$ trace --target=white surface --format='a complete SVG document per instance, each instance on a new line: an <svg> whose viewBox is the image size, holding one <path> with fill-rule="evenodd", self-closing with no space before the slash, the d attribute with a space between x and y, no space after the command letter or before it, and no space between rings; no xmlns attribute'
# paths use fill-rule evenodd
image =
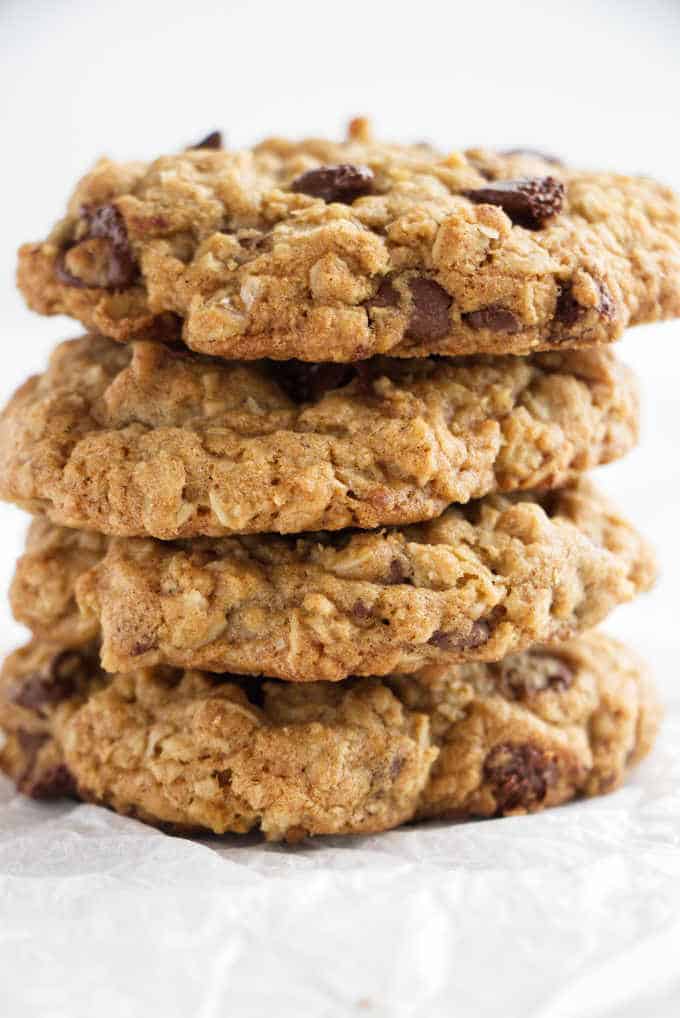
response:
<svg viewBox="0 0 680 1018"><path fill-rule="evenodd" d="M651 659L670 707L662 745L631 785L614 796L528 818L453 827L432 826L359 841L318 842L297 850L171 839L89 806L40 806L13 798L6 782L0 787L0 1013L15 1018L185 1018L344 1015L569 1018L667 1018L680 1012L680 699L677 687L680 464L677 388L680 324L635 329L621 344L622 355L638 369L646 401L642 446L624 462L598 472L601 482L659 547L664 576L655 593L619 611L607 628L627 639ZM22 240L39 238L61 209L74 180L102 152L125 159L172 150L221 125L232 144L247 143L266 133L339 133L348 115L368 111L385 137L431 139L441 146L533 144L585 164L651 172L680 187L677 116L680 5L674 0L551 3L358 3L139 2L0 2L0 87L3 143L2 189L0 397L4 399L29 371L40 370L53 343L79 330L66 320L29 316L12 287L15 248ZM0 586L7 587L25 524L19 511L0 506ZM2 647L24 638L5 610L0 629Z"/></svg>

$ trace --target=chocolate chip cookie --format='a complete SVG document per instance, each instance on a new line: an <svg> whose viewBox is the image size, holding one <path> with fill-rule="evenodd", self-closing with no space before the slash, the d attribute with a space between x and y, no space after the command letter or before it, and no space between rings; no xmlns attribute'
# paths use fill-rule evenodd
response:
<svg viewBox="0 0 680 1018"><path fill-rule="evenodd" d="M164 337L180 334L192 350L230 358L351 362L379 354L410 358L433 354L519 353L613 341L630 325L680 315L680 204L669 189L646 178L573 170L537 153L476 151L441 153L426 145L384 145L371 139L364 122L355 121L345 142L268 140L246 152L197 147L150 163L101 161L74 189L66 214L42 243L24 245L20 253L18 282L30 306L44 314L69 313L94 330L124 341L151 327Z"/></svg>
<svg viewBox="0 0 680 1018"><path fill-rule="evenodd" d="M606 349L537 354L529 358L506 357L393 359L378 358L355 365L229 361L197 355L148 340L122 345L104 337L88 336L57 346L46 373L27 380L0 417L0 495L34 512L45 511L56 523L124 536L150 536L165 539L274 531L283 533L412 523L437 516L449 505L493 492L556 487L574 478L577 473L625 454L638 439L638 398L633 375Z"/></svg>
<svg viewBox="0 0 680 1018"><path fill-rule="evenodd" d="M625 647L601 635L591 634L561 645L537 648L493 664L431 665L414 675L313 683L304 687L278 682L253 683L240 677L156 667L110 676L100 671L94 646L71 651L35 641L7 659L0 682L0 723L6 733L0 764L24 793L40 799L68 795L104 804L148 822L184 829L243 832L259 828L269 840L296 840L306 835L378 832L415 818L489 816L534 812L577 796L601 794L615 789L653 744L660 716L656 697L642 664Z"/></svg>
<svg viewBox="0 0 680 1018"><path fill-rule="evenodd" d="M266 536L163 542L147 539L94 538L79 534L40 520L35 526L12 589L15 616L47 640L58 626L61 638L74 647L89 639L102 640L102 666L112 672L159 664L264 675L295 681L341 680L350 675L374 675L414 671L432 662L494 661L541 641L563 639L596 625L614 606L651 587L655 574L654 558L646 543L586 481L550 493L492 496L450 509L435 521L398 529L293 537ZM81 614L75 612L74 587Z"/></svg>

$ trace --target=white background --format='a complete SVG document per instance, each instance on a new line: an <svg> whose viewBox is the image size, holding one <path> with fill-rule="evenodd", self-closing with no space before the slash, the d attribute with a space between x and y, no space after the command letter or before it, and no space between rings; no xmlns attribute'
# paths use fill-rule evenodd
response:
<svg viewBox="0 0 680 1018"><path fill-rule="evenodd" d="M278 1014L503 1015L562 1016L672 1015L680 1011L680 939L677 918L680 843L677 757L671 738L673 709L664 744L631 788L604 802L572 807L543 818L392 835L349 849L316 845L311 855L174 842L88 807L46 809L10 801L0 816L0 889L5 895L6 930L0 929L0 960L6 963L7 1014L72 1018L88 1015ZM72 185L101 153L125 160L176 150L221 126L230 145L248 144L268 133L340 135L349 116L370 113L380 135L397 140L427 139L444 148L534 145L577 164L653 174L680 188L678 127L680 4L675 0L434 2L264 2L0 0L0 94L3 158L0 164L0 395L4 400L28 372L40 370L53 343L80 331L75 323L31 316L12 287L16 246L40 238L61 213ZM659 547L663 577L655 593L619 611L608 627L637 646L653 663L668 702L680 701L677 687L680 465L677 381L680 362L680 323L637 328L619 346L639 374L644 396L644 440L625 462L600 471L601 482ZM0 586L7 587L26 521L14 508L0 507ZM346 871L356 859L367 879L338 888L336 870ZM0 644L7 648L22 636L4 608ZM411 936L423 925L429 935L398 954L395 932ZM439 880L450 908L432 910ZM642 819L654 801L659 808L652 828ZM272 933L287 915L291 926L284 937ZM550 865L541 853L554 846ZM139 908L140 928L129 920Z"/></svg>

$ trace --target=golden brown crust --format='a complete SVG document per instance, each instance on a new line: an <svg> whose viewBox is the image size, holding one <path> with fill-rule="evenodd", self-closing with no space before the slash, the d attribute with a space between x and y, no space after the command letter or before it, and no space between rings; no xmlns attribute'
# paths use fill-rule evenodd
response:
<svg viewBox="0 0 680 1018"><path fill-rule="evenodd" d="M567 638L598 623L613 607L652 585L656 569L650 548L590 485L584 481L553 493L489 497L446 512L436 521L388 531L311 535L295 539L269 535L169 543L145 539L104 539L105 557L76 581L77 598L85 618L74 616L70 645L101 635L103 665L111 672L158 664L267 675L295 681L340 680L352 674L384 674L413 671L436 661L495 660L541 641ZM30 598L31 589L51 590L50 569L74 577L74 570L63 568L79 535L38 522L13 589L29 591L28 599L14 597L15 615L45 637L64 610L63 596L50 605Z"/></svg>
<svg viewBox="0 0 680 1018"><path fill-rule="evenodd" d="M24 793L40 798L69 794L95 801L147 821L182 828L242 832L259 827L270 840L297 839L307 834L356 833L383 830L416 817L487 816L536 811L579 795L611 792L652 745L659 722L659 706L643 665L627 649L600 634L590 634L567 644L525 652L495 664L431 666L415 676L353 679L337 684L318 682L305 687L271 682L258 686L256 698L242 679L160 668L109 677L99 671L93 647L69 655L48 644L34 643L8 658L0 682L0 722L7 736L0 763Z"/></svg>
<svg viewBox="0 0 680 1018"><path fill-rule="evenodd" d="M315 139L294 143L273 139L245 152L194 150L146 164L120 164L103 159L77 186L65 216L44 243L24 245L20 253L18 282L30 306L41 312L72 314L94 330L127 341L153 324L165 332L179 316L185 342L194 350L226 357L351 361L382 353L408 358L431 354L512 353L613 341L629 325L680 315L680 209L671 190L644 178L573 171L531 154L504 155L478 150L443 156L427 146L382 145L356 133L342 145ZM369 176L368 186L305 186L303 175L324 165L350 164L350 175ZM510 180L520 182L509 199L497 185Z"/></svg>
<svg viewBox="0 0 680 1018"><path fill-rule="evenodd" d="M247 364L178 353L161 343L145 341L125 346L91 335L58 346L44 375L27 380L0 417L0 495L31 510L46 512L55 523L123 536L151 536L165 539L274 531L283 533L411 523L435 517L449 505L497 491L557 487L585 470L625 454L638 438L638 399L633 374L605 350L500 358L393 360L381 358L363 364L359 370L257 362Z"/></svg>
<svg viewBox="0 0 680 1018"><path fill-rule="evenodd" d="M55 527L43 517L37 517L32 522L28 532L24 554L18 560L9 593L10 604L16 619L49 642L69 647L80 647L93 639L94 631L92 620L79 615L75 594L75 585L80 576L99 562L106 551L107 540L103 535Z"/></svg>

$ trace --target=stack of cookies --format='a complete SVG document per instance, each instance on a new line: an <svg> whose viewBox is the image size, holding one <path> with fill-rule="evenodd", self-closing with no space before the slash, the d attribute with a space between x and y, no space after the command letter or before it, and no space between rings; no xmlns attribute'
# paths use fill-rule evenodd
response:
<svg viewBox="0 0 680 1018"><path fill-rule="evenodd" d="M649 546L583 474L627 453L638 439L636 382L609 347L626 326L680 314L680 207L670 191L650 180L574 171L539 153L474 151L444 155L427 146L379 145L358 119L345 142L269 140L249 151L225 151L214 134L192 149L145 164L102 161L77 186L64 217L45 241L20 251L19 285L32 309L75 316L91 331L56 348L45 374L27 380L0 419L0 495L35 514L11 590L13 613L33 631L32 642L8 657L2 676L0 719L5 736L0 763L22 792L37 797L73 795L170 828L244 832L257 827L270 839L383 830L416 818L489 816L531 811L615 788L652 745L660 712L644 667L631 651L593 629L615 606L650 588L656 570Z"/></svg>

